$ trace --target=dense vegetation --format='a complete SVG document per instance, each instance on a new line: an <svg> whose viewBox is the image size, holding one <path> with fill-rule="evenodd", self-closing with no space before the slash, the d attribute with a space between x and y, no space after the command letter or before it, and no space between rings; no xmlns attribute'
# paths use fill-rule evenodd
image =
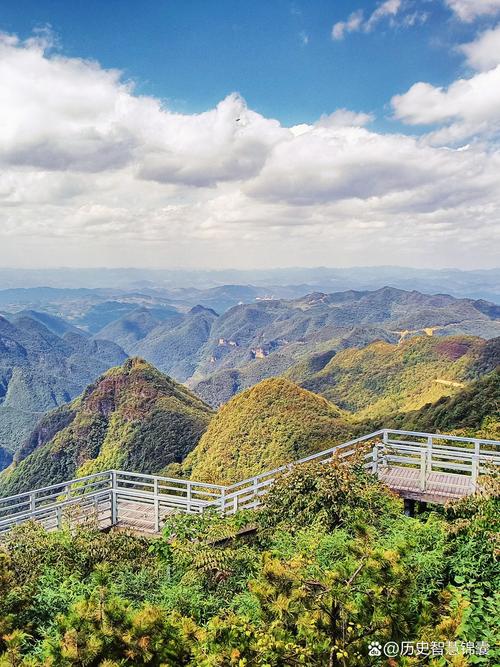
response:
<svg viewBox="0 0 500 667"><path fill-rule="evenodd" d="M401 501L355 464L347 466L337 463L304 466L285 474L269 492L264 509L224 518L216 515L176 515L169 519L160 538L151 541L119 532L101 533L89 526L50 534L31 524L12 531L0 549L0 665L4 667L119 667L149 665L169 667L365 667L369 665L496 666L500 660L494 632L500 611L500 577L495 553L499 500L494 488L437 512L412 518L403 515ZM370 642L421 642L488 642L487 655L425 656L392 659L367 657Z"/></svg>
<svg viewBox="0 0 500 667"><path fill-rule="evenodd" d="M443 397L434 403L425 405L421 409L393 418L386 418L383 423L410 430L415 430L446 433L453 432L460 435L490 439L500 440L500 371L496 370L486 375L482 378L470 384L452 397Z"/></svg>
<svg viewBox="0 0 500 667"><path fill-rule="evenodd" d="M45 417L20 451L19 456L12 466L0 475L0 494L8 495L79 476L113 468L122 468L144 473L158 472L165 466L173 462L180 462L194 448L212 416L211 410L188 390L140 359L128 359L123 366L111 369L85 390L83 395L68 405L57 410Z"/></svg>
<svg viewBox="0 0 500 667"><path fill-rule="evenodd" d="M420 336L405 340L399 346L380 341L362 348L342 350L330 359L316 356L308 358L290 370L287 375L302 386L322 395L360 419L390 414L396 412L403 413L417 409L442 397L458 393L467 383L493 370L500 365L500 338L489 340L465 336L440 337ZM326 360L321 367L322 358Z"/></svg>
<svg viewBox="0 0 500 667"><path fill-rule="evenodd" d="M218 411L197 446L182 465L182 472L193 479L218 483L232 483L339 443L352 431L352 425L346 420L342 411L321 397L303 389L282 377L263 381L252 388L235 397Z"/></svg>

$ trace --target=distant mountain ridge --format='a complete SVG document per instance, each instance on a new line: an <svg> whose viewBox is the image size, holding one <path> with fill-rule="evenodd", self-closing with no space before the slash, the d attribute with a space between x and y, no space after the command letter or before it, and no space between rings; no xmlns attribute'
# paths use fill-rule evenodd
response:
<svg viewBox="0 0 500 667"><path fill-rule="evenodd" d="M238 285L245 286L286 298L290 298L315 291L330 293L349 289L366 290L376 290L387 284L403 290L417 290L424 293L445 292L459 298L464 297L500 302L500 268L471 270L453 269L421 269L397 266L358 266L345 268L327 267L296 267L253 270L221 269L196 270L135 268L31 269L0 269L0 284L8 288L36 288L41 285L55 288L78 289L101 289L128 291L149 288L159 288L171 291L203 290ZM290 294L278 294L275 289L286 287ZM220 309L197 298L196 302L213 307L220 313Z"/></svg>
<svg viewBox="0 0 500 667"><path fill-rule="evenodd" d="M468 334L490 338L500 336L500 314L496 305L443 295L427 295L388 288L372 292L351 291L331 294L315 293L290 301L267 301L234 307L215 320L203 348L198 350L196 369L190 378L183 377L195 391L212 405L219 405L230 398L234 393L265 378L283 374L307 355L340 350L351 347L363 347L377 340L394 343L416 335L446 336L453 334ZM143 341L137 344L134 352L146 354Z"/></svg>

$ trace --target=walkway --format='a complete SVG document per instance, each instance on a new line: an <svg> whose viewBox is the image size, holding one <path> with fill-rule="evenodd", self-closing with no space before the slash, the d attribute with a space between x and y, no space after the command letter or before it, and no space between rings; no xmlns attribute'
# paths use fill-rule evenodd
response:
<svg viewBox="0 0 500 667"><path fill-rule="evenodd" d="M452 499L460 498L475 492L479 476L485 474L497 474L500 464L500 442L437 434L384 429L369 434L229 486L122 471L111 470L0 499L0 533L8 531L14 526L33 520L39 522L48 530L60 529L64 524L74 525L90 521L104 528L119 526L146 533L159 533L166 515L176 512L199 513L211 509L229 514L242 509L257 508L278 475L291 467L313 461L326 462L334 458L349 458L357 451L362 450L365 468L404 498L442 504Z"/></svg>

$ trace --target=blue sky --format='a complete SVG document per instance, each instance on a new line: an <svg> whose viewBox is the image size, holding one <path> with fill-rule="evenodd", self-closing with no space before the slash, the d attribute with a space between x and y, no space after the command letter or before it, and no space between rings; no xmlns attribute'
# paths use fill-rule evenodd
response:
<svg viewBox="0 0 500 667"><path fill-rule="evenodd" d="M62 52L70 56L96 59L103 67L120 69L137 83L137 91L166 99L170 108L185 112L199 112L212 107L229 93L239 91L253 109L288 124L313 121L339 107L376 113L379 125L386 123L386 103L395 94L410 87L417 79L437 85L446 85L463 71L463 60L454 49L457 42L469 41L478 25L454 21L452 12L437 0L414 2L407 12L419 11L428 15L428 20L409 29L402 26L391 27L385 19L372 32L351 34L338 41L331 39L332 25L345 19L353 10L363 9L367 17L380 3L367 0L306 0L291 2L287 0L149 0L142 2L127 0L3 0L0 9L0 25L3 30L28 37L36 27L50 25L58 37Z"/></svg>
<svg viewBox="0 0 500 667"><path fill-rule="evenodd" d="M0 11L0 264L7 266L153 266L171 268L388 265L475 268L498 267L500 227L500 0L211 0L1 0Z"/></svg>

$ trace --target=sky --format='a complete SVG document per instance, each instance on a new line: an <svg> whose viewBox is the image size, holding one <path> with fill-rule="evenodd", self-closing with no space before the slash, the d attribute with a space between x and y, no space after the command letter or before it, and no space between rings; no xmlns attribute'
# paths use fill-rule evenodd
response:
<svg viewBox="0 0 500 667"><path fill-rule="evenodd" d="M405 265L419 267L489 268L499 266L500 196L500 0L253 0L182 0L128 0L2 0L0 14L0 266L41 267L70 266L226 268L264 268L288 266Z"/></svg>

